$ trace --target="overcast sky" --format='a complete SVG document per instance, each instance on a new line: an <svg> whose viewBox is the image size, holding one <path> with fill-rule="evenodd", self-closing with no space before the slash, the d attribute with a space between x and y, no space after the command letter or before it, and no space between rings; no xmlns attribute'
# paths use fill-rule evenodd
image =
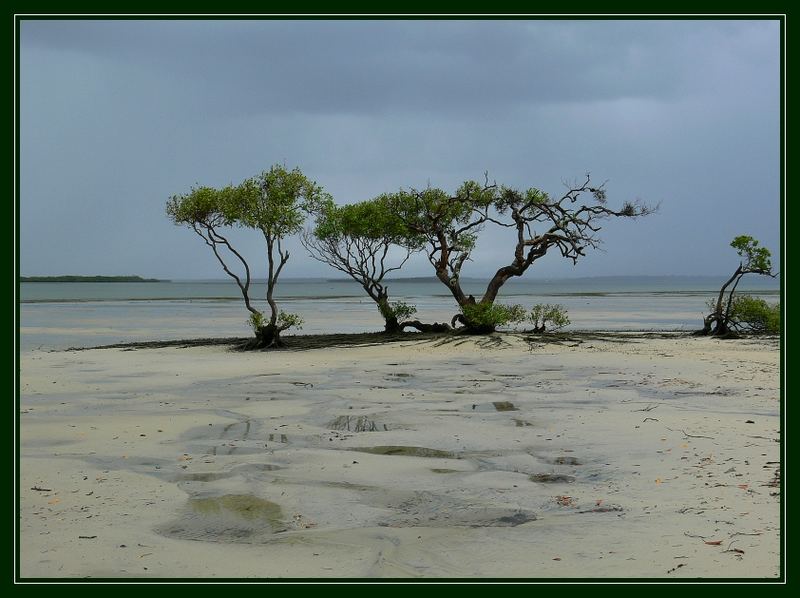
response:
<svg viewBox="0 0 800 598"><path fill-rule="evenodd" d="M173 226L163 213L166 200L196 184L216 186L239 182L278 162L299 167L342 203L363 200L383 192L429 184L453 191L460 182L489 175L499 183L560 193L563 182L591 173L596 181L606 180L611 204L638 198L661 206L658 214L640 220L608 223L603 230L604 247L575 265L553 254L538 262L527 275L552 277L639 274L723 274L734 270L738 259L728 242L738 234L752 234L779 256L780 76L779 22L771 21L78 21L22 21L20 41L20 258L22 275L125 274L171 278L224 278L213 256L193 232ZM484 275L511 260L514 251L501 234L487 229L463 275ZM337 276L336 272L308 258L296 242L283 276ZM237 236L255 266L263 264L263 241L253 233ZM430 265L421 257L404 268L404 275L430 275Z"/></svg>

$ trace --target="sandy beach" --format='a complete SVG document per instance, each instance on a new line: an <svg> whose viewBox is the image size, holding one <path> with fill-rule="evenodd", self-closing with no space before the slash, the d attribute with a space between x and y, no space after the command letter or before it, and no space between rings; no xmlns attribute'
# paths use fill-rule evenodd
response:
<svg viewBox="0 0 800 598"><path fill-rule="evenodd" d="M20 367L20 576L24 578L773 578L780 574L780 360L778 339L727 341L676 334L576 334L561 342L530 341L520 334L497 334L485 337L411 338L397 343L244 353L222 346L22 352Z"/></svg>

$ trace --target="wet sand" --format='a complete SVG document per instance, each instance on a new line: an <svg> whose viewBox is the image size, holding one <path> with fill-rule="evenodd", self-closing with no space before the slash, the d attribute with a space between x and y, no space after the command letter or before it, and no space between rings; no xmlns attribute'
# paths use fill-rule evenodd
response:
<svg viewBox="0 0 800 598"><path fill-rule="evenodd" d="M22 577L163 578L321 578L325 577L532 578L774 578L779 575L780 534L779 353L777 340L720 341L681 335L577 335L560 343L529 342L521 334L473 338L418 338L386 344L248 353L208 346L23 353L21 358L20 563Z"/></svg>

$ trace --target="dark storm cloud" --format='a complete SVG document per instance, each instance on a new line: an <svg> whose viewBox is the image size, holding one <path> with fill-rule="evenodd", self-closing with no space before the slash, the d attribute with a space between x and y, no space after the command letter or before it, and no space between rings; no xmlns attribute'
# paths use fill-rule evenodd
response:
<svg viewBox="0 0 800 598"><path fill-rule="evenodd" d="M156 21L139 23L90 21L86 22L30 22L22 28L25 41L57 51L70 50L152 71L171 78L176 85L185 85L183 92L224 111L232 109L266 113L277 110L323 113L374 113L426 110L445 114L480 108L495 110L532 103L643 98L669 100L713 84L742 61L758 62L765 48L747 41L749 23L733 22L529 22L330 22L248 21L244 22ZM697 50L720 44L718 51L703 55Z"/></svg>
<svg viewBox="0 0 800 598"><path fill-rule="evenodd" d="M592 255L575 271L556 259L539 270L551 275L621 273L714 273L727 270L732 258L726 244L734 234L751 233L776 250L778 237L779 82L778 25L773 21L24 21L21 28L21 259L24 273L138 273L168 276L219 276L212 260L204 260L192 237L168 225L163 214L164 199L196 182L215 185L236 182L278 161L300 166L344 203L403 186L438 185L450 188L487 170L501 182L558 192L562 180L590 171L609 182L611 198L663 200L661 213L639 224L609 225L605 254ZM484 272L505 258L490 232L472 267ZM296 251L290 275L329 274ZM428 273L423 262L410 273Z"/></svg>

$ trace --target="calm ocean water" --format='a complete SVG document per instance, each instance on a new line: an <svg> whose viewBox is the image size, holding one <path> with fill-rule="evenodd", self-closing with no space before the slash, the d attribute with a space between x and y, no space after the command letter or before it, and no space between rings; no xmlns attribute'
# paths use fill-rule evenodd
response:
<svg viewBox="0 0 800 598"><path fill-rule="evenodd" d="M250 335L247 317L238 288L233 282L217 281L178 281L155 283L20 283L20 337L22 350L92 346L126 341ZM592 330L694 330L700 325L706 302L723 283L725 276L715 277L615 277L511 280L503 287L499 301L530 306L536 303L559 303L567 307L572 323L569 329ZM305 320L301 333L378 331L382 329L382 320L374 304L355 282L344 280L314 279L288 279L280 281L276 293L281 309L298 314ZM446 288L436 280L407 279L388 282L391 299L415 303L422 321L448 321L457 310ZM746 277L738 288L771 301L779 300L779 281L760 277ZM464 290L479 297L485 286L485 280L464 279ZM265 284L254 284L251 297L260 298L265 295Z"/></svg>

